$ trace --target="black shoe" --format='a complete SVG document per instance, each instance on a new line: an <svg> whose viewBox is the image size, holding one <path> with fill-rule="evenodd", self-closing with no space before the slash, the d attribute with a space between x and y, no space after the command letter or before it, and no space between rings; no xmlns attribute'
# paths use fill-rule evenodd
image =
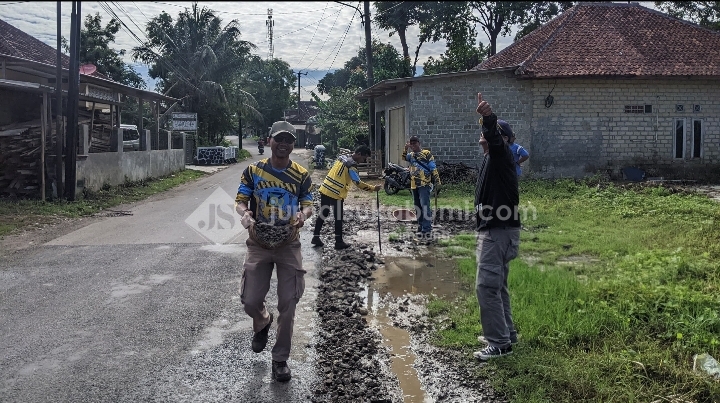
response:
<svg viewBox="0 0 720 403"><path fill-rule="evenodd" d="M317 247L321 247L325 245L324 244L321 240L319 236L314 236L311 241L311 243Z"/></svg>
<svg viewBox="0 0 720 403"><path fill-rule="evenodd" d="M272 376L276 381L281 382L288 382L291 378L291 371L288 366L286 361L278 361L272 360Z"/></svg>
<svg viewBox="0 0 720 403"><path fill-rule="evenodd" d="M489 345L482 350L473 353L474 357L482 361L486 361L495 358L512 354L512 346L503 349Z"/></svg>
<svg viewBox="0 0 720 403"><path fill-rule="evenodd" d="M252 340L252 350L256 353L260 353L265 349L268 339L268 333L271 325L273 321L273 315L274 314L270 313L270 319L268 324L260 331L254 334Z"/></svg>
<svg viewBox="0 0 720 403"><path fill-rule="evenodd" d="M334 248L335 250L339 250L346 249L351 247L351 245L346 243L341 239L340 240L336 240Z"/></svg>

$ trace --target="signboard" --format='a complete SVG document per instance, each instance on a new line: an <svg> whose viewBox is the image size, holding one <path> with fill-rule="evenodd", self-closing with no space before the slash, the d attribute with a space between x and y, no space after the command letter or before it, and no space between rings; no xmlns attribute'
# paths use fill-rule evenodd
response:
<svg viewBox="0 0 720 403"><path fill-rule="evenodd" d="M197 113L172 112L172 131L197 131Z"/></svg>

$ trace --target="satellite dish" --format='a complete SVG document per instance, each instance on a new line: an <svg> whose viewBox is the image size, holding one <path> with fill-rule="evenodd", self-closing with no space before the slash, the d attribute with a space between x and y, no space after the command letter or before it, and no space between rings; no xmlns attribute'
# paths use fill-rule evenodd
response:
<svg viewBox="0 0 720 403"><path fill-rule="evenodd" d="M97 69L95 65L91 64L85 64L80 66L80 73L86 75L90 75L94 73Z"/></svg>

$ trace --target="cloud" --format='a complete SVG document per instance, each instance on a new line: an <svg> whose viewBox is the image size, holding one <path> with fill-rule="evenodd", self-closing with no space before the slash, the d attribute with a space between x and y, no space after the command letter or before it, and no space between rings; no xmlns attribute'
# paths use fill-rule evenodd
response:
<svg viewBox="0 0 720 403"><path fill-rule="evenodd" d="M241 38L256 45L256 53L264 58L269 55L268 10L272 8L274 57L287 61L292 69L312 72L302 80L301 99L310 99L309 91L314 91L317 83L326 73L342 67L345 62L356 55L359 49L365 46L365 35L359 14L355 9L332 1L322 2L203 2L199 5L216 11L225 24L237 19L241 30ZM140 44L128 31L132 31L142 42L146 39L143 30L149 20L165 11L175 18L183 10L192 6L191 2L128 1L107 3L126 25L117 35L114 48L126 50L125 60L131 64L131 50ZM1 4L0 9L0 18L51 46L56 47L56 2L25 2L17 4ZM422 65L431 56L436 58L445 51L445 41L423 44L419 53L418 66ZM399 37L372 25L372 37L384 43L390 43L401 52ZM103 22L107 24L111 17L99 2L82 2L82 15L100 13ZM69 2L62 2L62 35L69 39L69 31L71 7ZM410 53L413 60L419 32L417 27L410 27L407 36ZM498 38L498 52L513 42L514 30L509 36ZM478 26L478 39L487 46L489 41ZM140 69L134 65L148 81L147 69ZM652 2L643 2L645 6L653 8Z"/></svg>

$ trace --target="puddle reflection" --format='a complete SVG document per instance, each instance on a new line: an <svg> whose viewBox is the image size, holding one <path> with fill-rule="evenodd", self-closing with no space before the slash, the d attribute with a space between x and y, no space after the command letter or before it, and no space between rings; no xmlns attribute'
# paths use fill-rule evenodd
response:
<svg viewBox="0 0 720 403"><path fill-rule="evenodd" d="M397 376L405 403L426 403L434 401L425 393L414 366L416 357L410 346L410 335L406 330L394 327L385 307L380 304L382 295L389 293L395 298L408 294L434 294L442 298L453 298L460 292L460 282L454 260L439 259L429 254L415 257L384 257L385 264L373 274L374 280L360 293L369 312L367 319L369 324L377 328L382 336L382 342L391 352L391 369Z"/></svg>

